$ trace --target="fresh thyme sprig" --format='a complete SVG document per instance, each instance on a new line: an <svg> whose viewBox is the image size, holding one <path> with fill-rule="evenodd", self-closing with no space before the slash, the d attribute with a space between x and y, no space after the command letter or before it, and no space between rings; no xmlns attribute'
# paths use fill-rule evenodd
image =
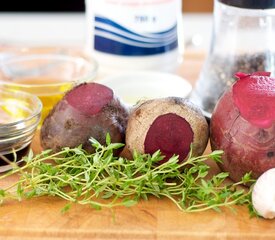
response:
<svg viewBox="0 0 275 240"><path fill-rule="evenodd" d="M28 156L24 158L25 166L19 167L12 163L13 170L0 177L0 179L4 179L8 176L17 173L21 178L9 187L0 190L0 201L13 198L18 200L41 196L56 196L71 202L63 208L63 212L70 208L70 203L87 204L97 209L104 207L125 206L129 207L135 204L141 199L147 200L150 195L160 198L165 197L171 200L181 210L187 212L196 212L211 209L219 211L221 207L230 207L237 204L247 204L251 209L251 191L238 188L241 184L253 182L248 173L239 183L224 184L224 180L228 177L228 173L222 172L213 176L209 176L210 167L205 162L208 158L216 162L221 162L222 151L215 151L207 155L196 157L190 156L185 162L179 162L177 156L173 156L166 163L158 164L163 158L159 151L151 155L134 153L133 160L114 156L113 151L124 146L119 143L112 143L108 134L106 140L106 146L102 145L94 139L90 139L96 150L94 154L89 154L80 146L76 148L65 148L57 154L47 150L35 156L30 152Z"/></svg>

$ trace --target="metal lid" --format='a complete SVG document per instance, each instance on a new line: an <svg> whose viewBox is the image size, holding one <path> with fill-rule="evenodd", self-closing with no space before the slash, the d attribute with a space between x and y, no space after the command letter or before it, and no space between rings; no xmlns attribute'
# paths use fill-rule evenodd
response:
<svg viewBox="0 0 275 240"><path fill-rule="evenodd" d="M275 0L218 0L219 2L232 6L241 8L254 9L266 9L275 8Z"/></svg>

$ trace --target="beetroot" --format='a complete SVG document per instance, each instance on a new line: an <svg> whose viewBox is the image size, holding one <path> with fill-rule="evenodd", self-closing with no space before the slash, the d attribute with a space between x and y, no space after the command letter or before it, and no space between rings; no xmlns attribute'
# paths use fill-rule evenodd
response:
<svg viewBox="0 0 275 240"><path fill-rule="evenodd" d="M212 149L220 149L224 151L223 162L220 166L223 171L228 171L231 178L235 181L239 181L245 173L252 172L253 178L258 178L262 173L271 168L275 167L275 79L269 77L269 73L258 73L250 74L237 73L236 75L239 79L220 99L216 106L212 115L210 129L210 137Z"/></svg>
<svg viewBox="0 0 275 240"><path fill-rule="evenodd" d="M175 153L179 155L180 159L185 159L188 154L190 150L190 145L193 141L194 133L189 123L182 117L176 114L172 113L167 113L157 117L149 128L145 138L144 145L144 149L146 153L152 154L159 149L161 149L162 154L166 156L166 160L167 159L171 158ZM175 129L176 127L177 131L171 131L171 129Z"/></svg>
<svg viewBox="0 0 275 240"><path fill-rule="evenodd" d="M90 152L94 151L88 139L92 137L98 140L101 144L105 143L106 134L109 133L113 142L118 142L123 143L125 140L125 132L128 115L128 111L114 95L113 91L109 88L100 84L94 83L85 83L76 87L67 93L63 98L53 109L44 121L41 130L41 143L43 148L46 149L50 148L54 151L58 151L64 147L75 147L82 144L84 149Z"/></svg>
<svg viewBox="0 0 275 240"><path fill-rule="evenodd" d="M275 79L269 77L271 73L262 72L258 72L251 75L248 74L238 73L235 75L241 79L238 83L233 86L233 99L235 104L239 110L242 117L251 123L261 128L270 128L275 120Z"/></svg>
<svg viewBox="0 0 275 240"><path fill-rule="evenodd" d="M136 107L136 109L130 114L128 124L126 131L126 147L132 154L135 150L141 153L148 153L152 154L158 150L165 156L163 162L169 159L173 155L179 155L180 161L183 161L188 155L190 151L190 145L192 144L193 155L199 155L203 153L206 147L208 139L208 125L200 110L190 103L187 100L175 97L169 97L171 98L156 99L147 101Z"/></svg>

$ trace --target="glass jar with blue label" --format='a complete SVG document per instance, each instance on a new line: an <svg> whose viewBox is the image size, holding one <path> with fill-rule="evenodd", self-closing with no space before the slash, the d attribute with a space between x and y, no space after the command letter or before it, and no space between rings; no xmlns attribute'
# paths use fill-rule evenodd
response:
<svg viewBox="0 0 275 240"><path fill-rule="evenodd" d="M144 70L175 71L181 61L183 50L183 41L181 31L182 30L181 23L182 19L181 6L181 0L86 0L87 32L87 47L89 52L93 54L98 61L101 67L110 71L115 70Z"/></svg>

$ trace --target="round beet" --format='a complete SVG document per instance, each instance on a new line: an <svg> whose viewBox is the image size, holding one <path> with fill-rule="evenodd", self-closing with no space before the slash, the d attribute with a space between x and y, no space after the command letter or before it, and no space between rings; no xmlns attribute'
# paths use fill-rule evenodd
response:
<svg viewBox="0 0 275 240"><path fill-rule="evenodd" d="M220 99L216 106L212 115L210 129L210 135L211 145L213 150L220 149L224 151L223 157L223 164L220 164L221 170L230 172L230 177L235 181L239 181L245 173L252 172L252 177L257 178L264 172L269 169L275 167L275 79L269 77L269 73L255 73L251 75L247 74L240 73L236 74L239 79Z"/></svg>
<svg viewBox="0 0 275 240"><path fill-rule="evenodd" d="M106 134L109 133L113 142L118 142L123 143L125 140L125 132L128 115L128 111L114 95L113 91L109 88L103 85L95 83L84 83L76 87L67 93L63 98L52 110L45 120L41 128L41 144L44 149L51 149L54 151L58 151L64 147L75 147L82 144L84 149L92 153L93 149L89 140L92 137L98 140L101 144L105 144Z"/></svg>
<svg viewBox="0 0 275 240"><path fill-rule="evenodd" d="M138 106L130 115L126 132L126 147L132 154L135 150L141 153L148 153L152 154L158 150L165 156L163 162L167 160L174 155L179 155L180 161L183 161L188 155L190 151L190 145L192 144L193 155L201 155L204 151L206 147L208 139L208 124L199 109L189 102L187 100L175 97L169 97L171 98L156 99L147 101Z"/></svg>

